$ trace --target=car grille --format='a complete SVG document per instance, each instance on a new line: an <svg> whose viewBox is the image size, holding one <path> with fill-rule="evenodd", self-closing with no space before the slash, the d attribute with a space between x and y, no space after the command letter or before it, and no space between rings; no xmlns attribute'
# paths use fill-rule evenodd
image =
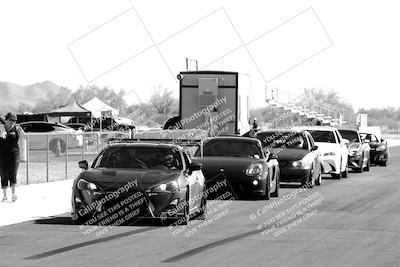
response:
<svg viewBox="0 0 400 267"><path fill-rule="evenodd" d="M288 165L288 161L284 160L278 160L279 164L280 167L284 167Z"/></svg>

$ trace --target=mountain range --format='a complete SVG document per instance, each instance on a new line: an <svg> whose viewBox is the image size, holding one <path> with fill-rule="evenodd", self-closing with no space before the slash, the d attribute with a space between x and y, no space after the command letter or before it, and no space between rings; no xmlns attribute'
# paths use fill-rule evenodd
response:
<svg viewBox="0 0 400 267"><path fill-rule="evenodd" d="M22 112L31 110L34 107L41 101L47 98L51 95L54 95L60 92L62 87L50 81L43 81L35 84L23 86L16 84L8 82L0 82L0 114L4 114L10 111L13 112Z"/></svg>

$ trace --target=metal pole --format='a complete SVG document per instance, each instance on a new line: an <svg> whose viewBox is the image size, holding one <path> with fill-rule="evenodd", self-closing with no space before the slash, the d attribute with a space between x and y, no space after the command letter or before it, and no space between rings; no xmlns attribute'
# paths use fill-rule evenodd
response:
<svg viewBox="0 0 400 267"><path fill-rule="evenodd" d="M28 186L29 180L29 134L26 134L26 140L27 144L26 153L26 183Z"/></svg>
<svg viewBox="0 0 400 267"><path fill-rule="evenodd" d="M46 182L50 181L49 180L49 134L47 134L47 139L46 154Z"/></svg>
<svg viewBox="0 0 400 267"><path fill-rule="evenodd" d="M66 147L65 151L66 155L65 170L65 179L68 179L68 151L69 153L68 148L69 146L68 141L68 137L69 137L67 133L66 136Z"/></svg>

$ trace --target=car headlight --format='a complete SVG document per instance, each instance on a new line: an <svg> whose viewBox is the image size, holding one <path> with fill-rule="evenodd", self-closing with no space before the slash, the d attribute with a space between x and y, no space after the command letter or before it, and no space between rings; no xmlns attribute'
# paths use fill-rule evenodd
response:
<svg viewBox="0 0 400 267"><path fill-rule="evenodd" d="M312 163L304 160L299 160L297 161L293 161L291 165L293 166L291 167L300 168L305 168L305 169L310 167L310 163Z"/></svg>
<svg viewBox="0 0 400 267"><path fill-rule="evenodd" d="M254 163L250 165L246 170L246 175L252 176L257 175L261 173L262 173L263 169L263 165L260 163Z"/></svg>
<svg viewBox="0 0 400 267"><path fill-rule="evenodd" d="M357 156L361 155L362 152L357 149L352 149L354 150L349 150L349 155L352 156L359 155Z"/></svg>
<svg viewBox="0 0 400 267"><path fill-rule="evenodd" d="M328 153L324 153L323 156L335 156L336 154L336 152L326 152Z"/></svg>
<svg viewBox="0 0 400 267"><path fill-rule="evenodd" d="M80 179L77 183L77 185L76 185L78 189L83 190L89 190L93 191L98 189L96 185L93 183L87 181L83 179Z"/></svg>
<svg viewBox="0 0 400 267"><path fill-rule="evenodd" d="M384 151L386 149L386 145L381 145L377 147L376 150L377 151Z"/></svg>
<svg viewBox="0 0 400 267"><path fill-rule="evenodd" d="M176 191L179 187L179 185L177 181L172 181L172 182L160 184L152 188L151 191L163 191L161 192L168 191Z"/></svg>

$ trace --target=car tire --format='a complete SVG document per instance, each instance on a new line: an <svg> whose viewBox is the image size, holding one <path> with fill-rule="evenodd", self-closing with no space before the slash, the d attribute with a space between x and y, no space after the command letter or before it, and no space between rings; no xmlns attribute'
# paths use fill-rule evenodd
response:
<svg viewBox="0 0 400 267"><path fill-rule="evenodd" d="M200 220L204 220L206 216L207 210L207 205L206 198L202 198L201 202L200 211L199 211L194 219Z"/></svg>
<svg viewBox="0 0 400 267"><path fill-rule="evenodd" d="M279 197L279 193L280 183L279 178L279 174L278 172L276 179L276 185L274 193L270 194L271 197Z"/></svg>
<svg viewBox="0 0 400 267"><path fill-rule="evenodd" d="M362 173L364 169L363 164L363 155L362 157L359 164L360 167L355 170L359 173Z"/></svg>
<svg viewBox="0 0 400 267"><path fill-rule="evenodd" d="M370 171L370 160L367 161L367 166L365 167L365 171Z"/></svg>
<svg viewBox="0 0 400 267"><path fill-rule="evenodd" d="M345 169L342 173L342 177L344 178L348 178L348 168L347 163Z"/></svg>
<svg viewBox="0 0 400 267"><path fill-rule="evenodd" d="M322 173L320 168L319 173L317 180L315 180L315 184L316 186L320 186L322 182Z"/></svg>
<svg viewBox="0 0 400 267"><path fill-rule="evenodd" d="M263 197L264 200L269 200L271 196L270 189L270 175L267 175L265 190L265 193Z"/></svg>
<svg viewBox="0 0 400 267"><path fill-rule="evenodd" d="M314 184L313 175L313 167L310 171L309 175L302 181L301 185L302 187L306 186L308 188L313 188Z"/></svg>

